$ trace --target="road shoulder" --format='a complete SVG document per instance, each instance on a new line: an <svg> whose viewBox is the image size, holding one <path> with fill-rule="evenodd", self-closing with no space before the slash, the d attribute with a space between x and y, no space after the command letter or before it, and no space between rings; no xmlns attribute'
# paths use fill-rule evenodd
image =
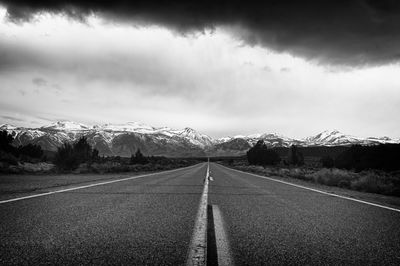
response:
<svg viewBox="0 0 400 266"><path fill-rule="evenodd" d="M398 209L400 208L400 198L398 197L384 195L372 193L363 192L332 186L324 185L290 177L268 176L268 178L290 183L301 186L307 187L311 189L315 189L320 190L327 193L333 194L364 201L370 202L376 204L384 205L390 207ZM257 176L263 177L263 175L257 173L247 172L223 165L217 164L223 167L250 174Z"/></svg>

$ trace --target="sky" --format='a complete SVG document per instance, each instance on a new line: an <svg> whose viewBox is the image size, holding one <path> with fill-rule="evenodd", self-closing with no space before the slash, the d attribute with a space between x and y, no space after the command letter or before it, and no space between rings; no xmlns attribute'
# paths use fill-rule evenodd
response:
<svg viewBox="0 0 400 266"><path fill-rule="evenodd" d="M361 137L378 136L400 137L400 26L400 7L398 2L389 0L379 1L356 0L352 1L265 1L261 4L257 1L124 1L87 1L0 1L0 122L20 126L37 127L59 120L70 120L90 125L136 121L158 127L167 126L174 128L190 127L214 137L273 132L296 138L314 135L326 129L334 129Z"/></svg>

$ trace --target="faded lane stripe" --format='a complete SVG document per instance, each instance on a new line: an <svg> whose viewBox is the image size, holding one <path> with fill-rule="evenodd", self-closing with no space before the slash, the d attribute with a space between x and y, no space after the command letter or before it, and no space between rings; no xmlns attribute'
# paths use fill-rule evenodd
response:
<svg viewBox="0 0 400 266"><path fill-rule="evenodd" d="M223 219L219 208L217 205L213 205L212 208L213 212L215 235L217 251L218 262L218 266L233 266L234 264L231 253L229 243L226 232L225 232Z"/></svg>
<svg viewBox="0 0 400 266"><path fill-rule="evenodd" d="M207 255L206 250L207 252L207 210L208 194L209 172L209 163L208 161L206 176L204 180L204 186L201 198L197 215L193 234L189 249L187 263L188 266L196 265L197 266L205 266L207 262L206 261Z"/></svg>
<svg viewBox="0 0 400 266"><path fill-rule="evenodd" d="M242 171L227 167L219 164L221 166L227 169L238 172L246 174L265 179L275 182L281 183L292 186L319 193L331 196L348 200L353 201L360 203L377 207L397 212L400 212L400 209L398 209L378 204L361 200L340 195L331 193L324 191L307 187L305 186L299 185L292 183L268 177Z"/></svg>
<svg viewBox="0 0 400 266"><path fill-rule="evenodd" d="M48 192L37 194L21 197L4 200L0 201L0 204L8 203L22 200L40 197L60 193L77 190L87 188L104 185L114 183L130 180L131 180L143 177L153 176L161 174L169 173L181 170L188 169L199 165L197 164L195 165L181 168L160 172L154 173L135 176L109 181L108 181L81 186L64 189Z"/></svg>

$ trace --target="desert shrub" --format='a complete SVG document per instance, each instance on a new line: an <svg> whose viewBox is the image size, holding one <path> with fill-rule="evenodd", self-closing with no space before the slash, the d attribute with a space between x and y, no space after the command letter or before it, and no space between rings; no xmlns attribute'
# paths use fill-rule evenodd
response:
<svg viewBox="0 0 400 266"><path fill-rule="evenodd" d="M355 179L356 178L356 174L350 172L345 170L337 169L328 169L324 168L312 174L308 175L314 182L331 186L350 187L351 181Z"/></svg>
<svg viewBox="0 0 400 266"><path fill-rule="evenodd" d="M364 175L362 176L358 179L353 181L351 185L351 186L353 189L362 191L376 193L380 191L380 185L377 183L379 183L378 178L376 175L372 174L367 174L369 175Z"/></svg>
<svg viewBox="0 0 400 266"><path fill-rule="evenodd" d="M292 168L288 169L288 173L287 175L291 177L304 180L308 180L309 178L307 177L305 169L298 167L294 168Z"/></svg>
<svg viewBox="0 0 400 266"><path fill-rule="evenodd" d="M358 179L354 180L351 184L351 188L357 190L374 193L378 193L382 194L400 196L400 179L394 175L383 172L373 171L364 171L360 173L360 174Z"/></svg>
<svg viewBox="0 0 400 266"><path fill-rule="evenodd" d="M270 149L269 150L263 140L259 140L252 148L250 148L246 155L247 155L247 159L249 163L249 164L256 165L260 165L264 166L269 165L275 165L280 162L280 158L278 154L274 151Z"/></svg>

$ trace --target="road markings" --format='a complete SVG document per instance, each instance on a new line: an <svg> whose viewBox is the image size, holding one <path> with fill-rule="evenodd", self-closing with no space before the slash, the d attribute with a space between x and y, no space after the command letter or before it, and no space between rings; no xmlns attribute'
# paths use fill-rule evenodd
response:
<svg viewBox="0 0 400 266"><path fill-rule="evenodd" d="M196 265L201 265L205 266L206 262L207 254L206 255L207 247L207 210L208 194L209 172L209 164L208 162L206 176L204 182L204 186L201 198L197 215L193 234L189 249L189 252L187 262L188 266Z"/></svg>
<svg viewBox="0 0 400 266"><path fill-rule="evenodd" d="M398 209L378 204L361 200L356 199L336 194L316 189L310 188L305 186L299 185L284 181L275 179L268 177L246 172L231 168L221 165L222 167L238 172L258 177L272 181L300 188L308 190L327 195L344 199L361 203L381 208L397 212L400 212L400 209Z"/></svg>
<svg viewBox="0 0 400 266"><path fill-rule="evenodd" d="M18 201L28 199L46 196L49 195L60 193L77 190L87 188L104 185L114 183L130 180L136 179L138 178L152 176L162 174L169 173L185 169L191 168L198 165L198 164L195 165L181 168L160 172L154 173L135 176L109 181L102 182L98 183L76 187L64 189L48 192L32 195L21 197L5 200L0 201L0 205L1 204Z"/></svg>
<svg viewBox="0 0 400 266"><path fill-rule="evenodd" d="M214 222L215 236L217 252L218 262L218 266L232 266L234 265L233 260L231 255L230 246L228 240L227 235L224 228L224 224L222 216L218 206L216 205L212 205L213 214Z"/></svg>

